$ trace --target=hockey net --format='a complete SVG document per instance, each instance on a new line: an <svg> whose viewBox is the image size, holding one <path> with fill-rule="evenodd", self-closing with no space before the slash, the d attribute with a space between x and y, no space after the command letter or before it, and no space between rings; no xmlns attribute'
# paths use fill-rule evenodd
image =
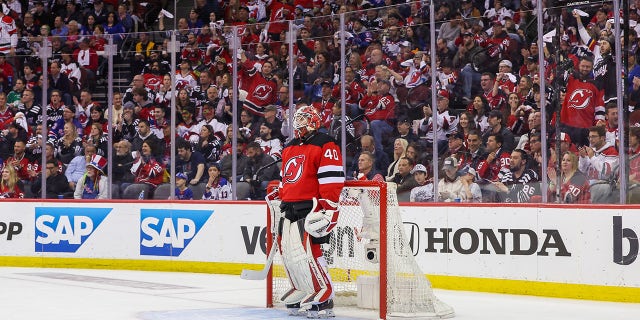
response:
<svg viewBox="0 0 640 320"><path fill-rule="evenodd" d="M334 303L338 306L356 306L360 308L379 309L380 319L395 318L447 318L455 316L452 308L439 300L433 294L430 283L418 265L409 246L401 217L395 190L395 184L371 181L347 181L341 193L339 202L340 210L338 224L332 233L330 243L323 245L324 255L328 264L335 294ZM276 254L270 274L267 278L267 306L282 305L279 299L290 287L280 257ZM270 231L272 216L268 214L269 229ZM271 237L267 237L267 246L271 246Z"/></svg>

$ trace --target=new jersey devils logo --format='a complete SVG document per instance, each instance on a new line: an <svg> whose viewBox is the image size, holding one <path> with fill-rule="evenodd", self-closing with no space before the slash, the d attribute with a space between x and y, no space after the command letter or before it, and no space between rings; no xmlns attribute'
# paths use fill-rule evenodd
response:
<svg viewBox="0 0 640 320"><path fill-rule="evenodd" d="M159 88L160 88L162 80L156 77L151 77L146 80L146 86L154 90L156 90Z"/></svg>
<svg viewBox="0 0 640 320"><path fill-rule="evenodd" d="M582 89L578 89L574 91L573 91L570 96L568 102L569 102L569 106L574 108L577 109L583 109L587 107L590 103L593 96L593 93L589 90Z"/></svg>
<svg viewBox="0 0 640 320"><path fill-rule="evenodd" d="M305 155L299 155L289 159L283 166L283 183L294 183L298 181L301 177L303 172L303 164L305 160Z"/></svg>
<svg viewBox="0 0 640 320"><path fill-rule="evenodd" d="M267 100L272 90L272 88L266 85L260 85L255 88L254 95L257 99L262 100Z"/></svg>

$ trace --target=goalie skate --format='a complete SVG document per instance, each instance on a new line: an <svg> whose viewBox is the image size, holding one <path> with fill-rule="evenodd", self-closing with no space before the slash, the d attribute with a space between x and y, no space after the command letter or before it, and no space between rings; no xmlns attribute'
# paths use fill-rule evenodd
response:
<svg viewBox="0 0 640 320"><path fill-rule="evenodd" d="M312 305L306 312L307 318L316 319L320 319L331 318L335 317L333 310L333 301L334 300L330 299L322 303Z"/></svg>
<svg viewBox="0 0 640 320"><path fill-rule="evenodd" d="M303 317L307 315L307 310L303 309L301 309L300 303L294 303L292 304L286 304L287 311L289 316L301 316Z"/></svg>

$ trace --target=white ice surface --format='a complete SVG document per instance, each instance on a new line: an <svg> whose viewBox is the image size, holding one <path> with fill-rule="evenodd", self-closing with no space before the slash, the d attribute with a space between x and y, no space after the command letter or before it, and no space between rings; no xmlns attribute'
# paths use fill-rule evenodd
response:
<svg viewBox="0 0 640 320"><path fill-rule="evenodd" d="M42 319L55 320L186 320L215 319L285 319L292 320L297 318L287 316L284 310L263 308L265 297L265 282L241 280L238 276L180 273L101 270L19 268L6 268L0 268L0 320L38 320ZM440 290L435 290L436 295L443 301L454 307L457 315L455 319L503 319L534 320L548 319L613 320L640 319L640 304L602 302ZM376 319L376 314L372 312L336 307L337 319Z"/></svg>

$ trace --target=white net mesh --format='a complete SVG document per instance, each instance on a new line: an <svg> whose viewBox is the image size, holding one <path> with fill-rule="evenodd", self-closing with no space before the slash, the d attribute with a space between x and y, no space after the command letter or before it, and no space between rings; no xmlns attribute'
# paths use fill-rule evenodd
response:
<svg viewBox="0 0 640 320"><path fill-rule="evenodd" d="M362 306L362 299L358 304L358 294L371 297L371 292L363 292L362 288L379 290L386 286L386 314L381 314L381 318L398 317L421 318L444 318L453 316L453 309L440 301L434 296L429 282L417 264L407 240L396 196L394 184L390 184L386 194L381 198L381 187L375 183L347 182L340 196L340 214L337 226L332 233L330 243L323 246L334 288L336 305ZM279 298L290 288L280 257L276 257L273 264L272 293L272 304L280 304ZM387 245L387 269L386 278L377 286L377 280L381 273L380 264L376 261L380 258L380 246L385 241ZM386 239L379 239L380 217L387 219ZM387 211L380 213L381 200L387 202ZM376 286L362 286L363 282L369 282L375 278ZM358 277L361 280L361 292L358 292ZM376 300L383 291L374 293ZM374 256L372 248L377 250ZM366 307L379 307L375 305Z"/></svg>

